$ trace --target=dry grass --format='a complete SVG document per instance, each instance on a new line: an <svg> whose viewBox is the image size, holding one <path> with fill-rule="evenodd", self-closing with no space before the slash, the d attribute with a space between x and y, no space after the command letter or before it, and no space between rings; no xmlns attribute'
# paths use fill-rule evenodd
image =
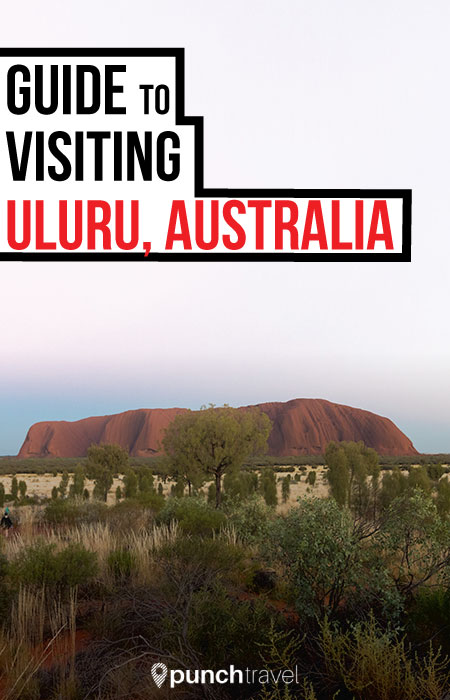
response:
<svg viewBox="0 0 450 700"><path fill-rule="evenodd" d="M125 549L132 553L135 564L133 575L133 579L136 583L143 584L148 583L152 578L154 569L153 562L153 554L163 546L175 542L179 534L178 524L174 522L170 526L153 524L147 529L142 528L117 531L113 531L109 525L104 523L90 523L78 525L70 529L70 536L66 531L49 529L39 536L47 543L54 545L57 551L64 549L69 542L79 544L87 550L95 553L97 557L99 579L106 583L112 583L111 574L108 563L110 553L119 549ZM19 532L8 538L3 540L3 551L9 561L14 561L20 557L24 549L32 543L32 538Z"/></svg>
<svg viewBox="0 0 450 700"><path fill-rule="evenodd" d="M76 695L75 658L77 632L76 627L77 593L75 589L71 589L68 597L50 595L45 589L22 586L19 591L11 612L12 625L0 635L0 699L5 700L33 700L38 697L36 675L39 669L49 663L56 669L59 697L68 699ZM112 585L114 574L110 569L108 560L110 553L122 547L132 553L134 562L130 583L144 585L150 582L155 575L154 554L166 544L174 542L178 536L177 524L159 526L153 525L147 529L113 531L107 523L90 523L71 528L70 532L50 529L37 536L48 544L53 544L58 551L64 549L69 542L80 544L86 549L96 554L99 566L98 577L105 585ZM3 540L3 550L11 562L19 558L31 541L33 519L39 512L30 508L24 532Z"/></svg>
<svg viewBox="0 0 450 700"><path fill-rule="evenodd" d="M0 692L3 700L32 700L38 696L36 677L37 672L51 657L63 660L60 686L67 684L74 686L74 674L77 595L76 589L71 590L68 601L48 596L44 588L36 589L21 587L11 613L11 618L14 622L8 631L4 630L0 635ZM66 693L60 696L70 698Z"/></svg>

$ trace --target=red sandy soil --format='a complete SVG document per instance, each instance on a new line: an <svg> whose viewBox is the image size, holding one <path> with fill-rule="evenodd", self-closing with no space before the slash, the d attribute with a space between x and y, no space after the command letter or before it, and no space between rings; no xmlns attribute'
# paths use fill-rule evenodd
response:
<svg viewBox="0 0 450 700"><path fill-rule="evenodd" d="M362 440L367 446L372 447L380 454L393 455L409 455L417 453L410 439L389 419L367 411L318 399L296 399L283 403L264 403L257 406L272 419L273 426L269 439L269 454L275 456L311 454L322 454L329 441ZM165 429L177 414L183 413L186 409L173 408L169 409L140 409L107 416L92 417L73 422L63 421L53 421L37 423L31 426L19 453L18 457L84 457L91 443L116 443L129 450L132 456L150 456L160 453L161 441Z"/></svg>
<svg viewBox="0 0 450 700"><path fill-rule="evenodd" d="M46 669L50 669L56 666L60 666L64 667L70 661L72 653L72 640L71 633L67 631L60 634L51 645L47 651L43 662L42 667ZM92 639L92 634L86 630L78 628L75 632L75 654L87 648ZM47 642L43 645L45 650Z"/></svg>

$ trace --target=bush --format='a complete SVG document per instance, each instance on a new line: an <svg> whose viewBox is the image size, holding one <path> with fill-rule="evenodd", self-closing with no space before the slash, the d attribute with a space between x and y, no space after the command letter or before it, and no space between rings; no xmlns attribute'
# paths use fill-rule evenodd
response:
<svg viewBox="0 0 450 700"><path fill-rule="evenodd" d="M262 599L253 602L235 600L219 585L211 589L203 589L194 594L188 622L188 640L190 644L200 656L205 667L214 669L227 667L231 658L236 667L258 667L260 663L260 644L264 642L270 628L272 614Z"/></svg>
<svg viewBox="0 0 450 700"><path fill-rule="evenodd" d="M275 473L272 468L266 468L261 472L260 483L260 490L264 498L267 505L272 506L277 506L277 490Z"/></svg>
<svg viewBox="0 0 450 700"><path fill-rule="evenodd" d="M156 556L161 565L168 573L170 582L175 581L177 571L187 579L190 570L197 581L207 580L210 582L215 580L219 577L227 579L239 570L244 556L242 549L234 545L229 544L222 539L206 539L195 537L179 538L174 542L161 547Z"/></svg>
<svg viewBox="0 0 450 700"><path fill-rule="evenodd" d="M56 554L56 571L58 572L57 585L64 587L71 587L83 584L94 578L97 573L97 557L95 553L87 550L80 544L72 543L64 549Z"/></svg>
<svg viewBox="0 0 450 700"><path fill-rule="evenodd" d="M247 498L257 491L258 487L258 477L256 473L248 470L240 470L238 471L231 471L225 474L223 482L224 491L227 497L243 499Z"/></svg>
<svg viewBox="0 0 450 700"><path fill-rule="evenodd" d="M104 519L112 532L121 533L126 532L130 530L149 527L154 521L154 512L151 508L144 505L137 499L124 499L107 508Z"/></svg>
<svg viewBox="0 0 450 700"><path fill-rule="evenodd" d="M79 502L68 500L57 499L51 501L46 507L43 515L44 521L52 525L74 525L105 520L108 509L106 503L85 501Z"/></svg>
<svg viewBox="0 0 450 700"><path fill-rule="evenodd" d="M263 543L267 536L270 522L274 516L273 508L269 507L261 497L257 496L253 496L252 498L240 503L235 502L227 506L227 511L230 524L234 527L239 538L243 543L251 545L261 543Z"/></svg>
<svg viewBox="0 0 450 700"><path fill-rule="evenodd" d="M349 509L340 507L334 499L302 499L299 508L292 508L285 517L278 517L272 525L267 541L274 560L283 565L295 593L299 613L305 618L322 617L325 613L330 617L342 615L351 606L363 614L377 601L385 614L398 615L400 607L400 600L386 567L379 557L379 551L372 542L361 538L360 534L354 527L354 521Z"/></svg>
<svg viewBox="0 0 450 700"><path fill-rule="evenodd" d="M326 620L322 625L320 643L327 670L327 683L334 682L334 690L348 692L356 700L437 700L444 697L450 678L448 660L442 657L439 651L435 653L430 649L422 660L414 655L404 639L394 632L381 630L373 617L366 622L356 624L345 633L338 628L332 628ZM328 686L329 692L333 690Z"/></svg>
<svg viewBox="0 0 450 700"><path fill-rule="evenodd" d="M223 512L209 505L204 499L189 497L176 498L174 497L167 500L159 515L158 520L168 525L174 520L178 522L180 529L185 533L200 536L211 536L219 531L226 521L226 517Z"/></svg>
<svg viewBox="0 0 450 700"><path fill-rule="evenodd" d="M314 487L316 480L316 474L314 471L310 471L307 476L306 479L306 483L312 487Z"/></svg>
<svg viewBox="0 0 450 700"><path fill-rule="evenodd" d="M436 482L440 480L444 473L444 467L440 464L427 464L426 468L428 476L431 480Z"/></svg>
<svg viewBox="0 0 450 700"><path fill-rule="evenodd" d="M53 544L38 543L26 548L10 566L10 573L11 579L19 584L62 588L75 586L84 583L95 576L97 569L96 554L88 551L80 544L71 544L66 548L58 552Z"/></svg>
<svg viewBox="0 0 450 700"><path fill-rule="evenodd" d="M412 492L408 491L393 501L387 509L383 525L374 538L383 553L385 561L391 564L391 575L399 591L407 598L423 586L428 585L431 581L435 584L446 580L450 562L450 522L441 518L438 512L434 498L418 488Z"/></svg>
<svg viewBox="0 0 450 700"><path fill-rule="evenodd" d="M289 473L288 475L283 478L282 479L282 497L284 504L288 501L290 493L291 477Z"/></svg>
<svg viewBox="0 0 450 700"><path fill-rule="evenodd" d="M442 648L443 653L449 655L450 653L450 638L448 632L450 628L450 589L441 587L435 589L424 589L420 590L412 602L408 617L408 622L407 626L409 637L417 644L425 644L429 639L433 640L433 645L435 649Z"/></svg>
<svg viewBox="0 0 450 700"><path fill-rule="evenodd" d="M164 495L153 490L147 491L142 491L137 495L136 502L142 506L151 510L155 514L159 513L163 507L165 502Z"/></svg>
<svg viewBox="0 0 450 700"><path fill-rule="evenodd" d="M116 579L121 580L130 578L136 566L136 558L132 551L123 547L121 548L110 552L107 562L110 571Z"/></svg>
<svg viewBox="0 0 450 700"><path fill-rule="evenodd" d="M444 519L449 517L450 513L450 483L448 477L445 477L438 482L437 487L437 491L436 504L439 515Z"/></svg>

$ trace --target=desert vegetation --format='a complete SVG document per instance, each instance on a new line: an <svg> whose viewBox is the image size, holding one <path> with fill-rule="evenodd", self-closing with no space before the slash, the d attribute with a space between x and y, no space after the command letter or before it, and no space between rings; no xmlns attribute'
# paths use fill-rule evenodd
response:
<svg viewBox="0 0 450 700"><path fill-rule="evenodd" d="M215 425L212 412L202 417L201 440L205 453L195 452L199 427L187 422L167 437L166 456L153 471L148 464L133 464L124 450L112 445L92 446L86 461L58 474L54 492L39 503L32 502L18 479L8 482L1 499L10 507L15 527L1 541L0 572L0 696L9 700L125 698L228 698L329 700L445 700L450 687L450 483L438 461L381 470L377 454L360 443L330 443L325 454L327 491L319 497L317 464L279 471L266 464L256 470L248 467L249 449L264 447L265 424L241 425L227 409ZM177 669L222 669L228 667L258 669L296 669L298 682L288 685L270 681L228 685L180 685L171 690L156 687L151 676L152 665L161 661ZM235 433L243 439L239 450L224 438ZM301 497L292 501L292 493L298 483L305 485Z"/></svg>

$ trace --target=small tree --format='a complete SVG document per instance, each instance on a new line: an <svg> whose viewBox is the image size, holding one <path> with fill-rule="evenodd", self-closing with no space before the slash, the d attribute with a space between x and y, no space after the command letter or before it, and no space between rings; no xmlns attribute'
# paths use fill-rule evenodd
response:
<svg viewBox="0 0 450 700"><path fill-rule="evenodd" d="M178 479L171 487L171 495L175 497L180 498L184 496L185 486L184 480L182 479Z"/></svg>
<svg viewBox="0 0 450 700"><path fill-rule="evenodd" d="M257 409L238 410L227 406L219 408L211 407L197 411L188 411L177 416L166 429L163 444L165 452L173 469L183 469L185 474L188 468L191 478L209 476L214 479L216 490L216 508L221 505L222 483L223 476L229 471L240 469L245 461L251 454L265 449L271 426L268 416Z"/></svg>
<svg viewBox="0 0 450 700"><path fill-rule="evenodd" d="M334 499L307 498L302 500L299 507L291 508L285 517L279 518L272 524L268 540L269 548L285 567L297 594L297 605L300 613L304 618L323 617L326 613L330 618L336 616L344 604L348 603L351 599L369 607L374 599L389 601L394 608L399 602L393 585L389 586L388 573L371 538L367 538L354 525L353 517L348 508L342 509Z"/></svg>
<svg viewBox="0 0 450 700"><path fill-rule="evenodd" d="M69 492L71 497L82 497L84 489L85 479L85 471L82 465L76 465L72 479L72 483L70 486Z"/></svg>
<svg viewBox="0 0 450 700"><path fill-rule="evenodd" d="M226 494L232 498L243 500L248 498L258 490L258 475L252 471L243 470L239 471L231 471L226 473L223 480L223 487Z"/></svg>
<svg viewBox="0 0 450 700"><path fill-rule="evenodd" d="M391 564L392 574L397 588L404 596L408 596L421 586L431 581L437 582L442 576L444 580L450 570L450 521L441 519L433 498L419 488L412 492L408 491L393 501L388 508L383 526L376 538Z"/></svg>
<svg viewBox="0 0 450 700"><path fill-rule="evenodd" d="M447 477L438 482L437 488L437 492L436 505L440 516L445 519L450 516L450 483Z"/></svg>
<svg viewBox="0 0 450 700"><path fill-rule="evenodd" d="M0 507L1 509L4 505L5 501L5 490L4 486L2 482L0 482Z"/></svg>
<svg viewBox="0 0 450 700"><path fill-rule="evenodd" d="M128 452L118 445L112 444L92 444L87 451L87 459L86 470L88 478L94 479L94 486L93 495L100 500L106 501L110 489L113 483L114 474L124 472L128 468L129 462L129 457Z"/></svg>
<svg viewBox="0 0 450 700"><path fill-rule="evenodd" d="M403 494L407 490L408 482L405 476L403 476L398 466L394 466L391 472L386 472L383 476L380 496L381 506L385 509L397 498Z"/></svg>
<svg viewBox="0 0 450 700"><path fill-rule="evenodd" d="M93 443L89 448L87 452L87 467L94 467L100 465L106 467L114 474L123 473L129 465L129 454L127 450L116 444L97 444Z"/></svg>
<svg viewBox="0 0 450 700"><path fill-rule="evenodd" d="M113 484L113 475L107 468L103 467L98 467L96 472L96 476L94 480L93 497L98 500L107 501L108 494Z"/></svg>
<svg viewBox="0 0 450 700"><path fill-rule="evenodd" d="M134 470L128 469L125 474L123 479L124 485L124 494L125 498L136 498L138 489L138 479Z"/></svg>
<svg viewBox="0 0 450 700"><path fill-rule="evenodd" d="M368 477L372 477L372 485L378 487L378 480L379 470L377 453L371 448L367 448L363 442L353 442L329 442L325 452L325 457L328 468L327 477L330 487L331 494L340 506L349 506L357 516L367 515L371 497L373 498L368 485Z"/></svg>
<svg viewBox="0 0 450 700"><path fill-rule="evenodd" d="M62 475L62 476L59 487L59 491L61 498L65 498L67 492L67 488L69 483L69 475L67 471L64 471Z"/></svg>
<svg viewBox="0 0 450 700"><path fill-rule="evenodd" d="M426 493L430 493L432 489L432 484L429 475L428 470L424 465L419 467L415 467L410 470L408 477L408 487L411 491L415 489L419 489Z"/></svg>
<svg viewBox="0 0 450 700"><path fill-rule="evenodd" d="M117 502L121 500L123 495L122 492L122 490L119 484L116 489L116 494L115 492L116 500Z"/></svg>
<svg viewBox="0 0 450 700"><path fill-rule="evenodd" d="M18 496L18 481L16 477L14 476L11 481L11 494L13 501L17 500Z"/></svg>
<svg viewBox="0 0 450 700"><path fill-rule="evenodd" d="M54 486L53 487L51 493L51 497L54 501L58 499L59 495L59 491L58 487Z"/></svg>
<svg viewBox="0 0 450 700"><path fill-rule="evenodd" d="M267 505L272 506L276 506L278 501L277 496L277 491L276 478L275 473L272 468L267 468L262 471L260 482L260 486L261 492Z"/></svg>
<svg viewBox="0 0 450 700"><path fill-rule="evenodd" d="M282 480L282 499L285 504L289 499L290 494L291 478L290 474L287 474Z"/></svg>
<svg viewBox="0 0 450 700"><path fill-rule="evenodd" d="M444 473L444 467L439 463L437 464L428 464L426 468L428 476L431 480L435 482L439 482Z"/></svg>
<svg viewBox="0 0 450 700"><path fill-rule="evenodd" d="M23 499L25 498L27 490L27 485L25 481L21 480L18 484L18 489L20 494L20 498Z"/></svg>
<svg viewBox="0 0 450 700"><path fill-rule="evenodd" d="M142 467L138 473L138 483L139 491L143 493L150 493L154 491L154 479L153 475L151 471L148 467Z"/></svg>
<svg viewBox="0 0 450 700"><path fill-rule="evenodd" d="M312 487L314 487L314 486L316 482L316 472L313 470L311 470L308 474L306 478L306 483Z"/></svg>

